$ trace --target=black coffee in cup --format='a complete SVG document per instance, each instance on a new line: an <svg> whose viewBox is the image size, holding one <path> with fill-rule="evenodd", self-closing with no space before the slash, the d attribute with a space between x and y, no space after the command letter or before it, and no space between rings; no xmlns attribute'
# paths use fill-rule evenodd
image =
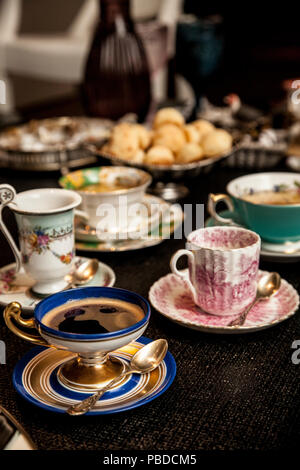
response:
<svg viewBox="0 0 300 470"><path fill-rule="evenodd" d="M82 300L74 301L69 302L63 306L56 307L48 312L43 318L43 324L53 329L67 333L80 334L98 334L112 332L124 329L134 325L143 319L145 314L142 308L135 304L117 299L107 298L91 298Z"/></svg>

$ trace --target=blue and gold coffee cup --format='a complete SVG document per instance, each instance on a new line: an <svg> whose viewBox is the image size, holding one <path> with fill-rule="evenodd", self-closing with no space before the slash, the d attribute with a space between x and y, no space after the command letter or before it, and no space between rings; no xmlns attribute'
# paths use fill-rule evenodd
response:
<svg viewBox="0 0 300 470"><path fill-rule="evenodd" d="M283 198L280 203L280 192L283 197L286 191L299 191L300 185L300 176L294 173L280 172L270 172L268 173L260 173L243 176L233 180L227 185L226 190L228 194L210 194L208 202L208 211L215 221L222 224L237 225L241 225L246 227L259 234L263 240L272 243L282 244L288 242L294 242L300 240L300 191L299 194L299 202L285 203ZM223 201L232 214L232 218L224 218L217 211L217 204ZM276 196L276 203L272 204L269 195L265 203L263 199L263 193L267 194L273 192ZM247 196L256 194L261 196L254 202L254 198L247 200Z"/></svg>
<svg viewBox="0 0 300 470"><path fill-rule="evenodd" d="M71 389L93 391L103 387L111 380L122 374L126 365L114 355L110 356L107 354L121 348L138 339L144 332L148 325L150 317L150 306L147 300L135 293L124 289L101 287L83 287L61 292L48 297L37 304L34 311L34 317L29 319L23 318L21 305L14 301L4 309L4 319L7 326L14 334L32 343L61 350L71 360L65 360L57 373L58 379L66 386ZM68 303L71 310L76 302L76 309L85 309L90 300L101 307L105 299L112 306L118 306L121 314L122 305L127 304L127 311L132 309L133 315L138 309L140 314L136 316L137 320L129 321L114 320L114 328L108 328L106 333L76 333L61 331L48 320L50 314L61 307L65 309ZM113 315L116 309L108 308L103 314L105 316L104 325L111 324ZM24 327L32 332L23 331Z"/></svg>

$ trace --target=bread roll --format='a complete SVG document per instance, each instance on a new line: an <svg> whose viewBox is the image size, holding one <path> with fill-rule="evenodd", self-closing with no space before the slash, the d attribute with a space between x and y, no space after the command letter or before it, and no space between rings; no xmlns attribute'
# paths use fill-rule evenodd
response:
<svg viewBox="0 0 300 470"><path fill-rule="evenodd" d="M184 125L184 119L181 113L175 109L173 108L168 107L160 110L156 113L154 120L153 127L156 129L165 124L173 124L178 126L181 127Z"/></svg>
<svg viewBox="0 0 300 470"><path fill-rule="evenodd" d="M137 164L144 164L145 154L144 150L140 149L134 154L134 155L127 159L132 163Z"/></svg>
<svg viewBox="0 0 300 470"><path fill-rule="evenodd" d="M147 153L145 158L145 162L146 164L157 165L171 165L176 162L175 161L174 155L170 149L166 147L158 145L156 145L151 148Z"/></svg>
<svg viewBox="0 0 300 470"><path fill-rule="evenodd" d="M206 156L217 156L227 152L231 150L232 144L232 136L226 131L222 129L215 129L215 130L205 135L201 143L201 145Z"/></svg>
<svg viewBox="0 0 300 470"><path fill-rule="evenodd" d="M167 147L173 152L175 153L179 152L186 142L186 138L184 133L182 129L177 126L173 124L164 124L158 128L154 134L153 139L153 144L162 146Z"/></svg>
<svg viewBox="0 0 300 470"><path fill-rule="evenodd" d="M139 149L139 135L133 125L126 123L121 123L114 127L112 131L110 143L110 149L115 156L123 158L128 158L132 157L136 154Z"/></svg>
<svg viewBox="0 0 300 470"><path fill-rule="evenodd" d="M134 127L134 128L137 133L138 137L139 147L144 150L148 148L150 146L151 140L151 133L145 126L138 124L136 124L132 126Z"/></svg>
<svg viewBox="0 0 300 470"><path fill-rule="evenodd" d="M200 119L193 122L192 125L195 126L199 134L199 143L201 143L204 136L215 129L214 125L208 121L201 119Z"/></svg>
<svg viewBox="0 0 300 470"><path fill-rule="evenodd" d="M177 154L176 163L189 163L200 160L204 157L204 154L203 150L198 144L193 142L188 142L190 143L185 144L181 151Z"/></svg>
<svg viewBox="0 0 300 470"><path fill-rule="evenodd" d="M192 124L187 124L189 125L185 125L183 129L184 131L187 142L199 143L200 141L200 134L198 131L197 127Z"/></svg>

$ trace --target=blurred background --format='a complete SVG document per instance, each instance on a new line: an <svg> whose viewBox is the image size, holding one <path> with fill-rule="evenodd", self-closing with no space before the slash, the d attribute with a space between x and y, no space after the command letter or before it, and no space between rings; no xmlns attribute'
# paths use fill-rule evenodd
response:
<svg viewBox="0 0 300 470"><path fill-rule="evenodd" d="M151 82L152 102L160 105L184 99L189 111L199 108L203 95L216 105L223 104L223 97L230 92L238 93L242 101L265 110L280 104L286 95L284 80L300 77L300 40L298 18L291 6L284 8L273 3L272 8L263 7L262 2L254 1L249 4L232 7L227 3L220 7L217 2L200 2L196 0L131 0L130 12L135 28L145 47ZM85 76L85 69L95 29L101 18L101 1L92 0L0 0L0 77L7 85L7 103L0 108L2 122L26 119L28 112L32 118L35 112L41 117L41 108L45 115L51 115L51 108L59 115L59 105L63 107L64 114L78 114L83 112L81 87Z"/></svg>

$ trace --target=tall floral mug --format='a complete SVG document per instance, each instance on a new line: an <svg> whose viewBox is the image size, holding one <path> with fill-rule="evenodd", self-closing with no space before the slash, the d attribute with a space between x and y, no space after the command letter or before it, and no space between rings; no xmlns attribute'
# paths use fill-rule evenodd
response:
<svg viewBox="0 0 300 470"><path fill-rule="evenodd" d="M213 227L196 230L189 235L187 241L187 249L178 250L173 256L170 264L172 272L186 281L193 295L195 304L208 313L222 316L237 314L241 312L254 300L256 293L259 262L260 244L260 237L254 232L239 227ZM189 270L177 270L177 260L184 255L188 257Z"/></svg>
<svg viewBox="0 0 300 470"><path fill-rule="evenodd" d="M68 284L64 277L72 270L75 252L74 237L74 215L75 209L81 202L81 196L73 191L55 188L30 190L16 194L15 188L7 184L1 184L0 189L0 228L7 240L16 258L16 271L24 269L36 282L33 289L37 294L46 295L64 289ZM2 209L7 205L14 212L18 227L20 252L16 246L12 237L2 220Z"/></svg>

